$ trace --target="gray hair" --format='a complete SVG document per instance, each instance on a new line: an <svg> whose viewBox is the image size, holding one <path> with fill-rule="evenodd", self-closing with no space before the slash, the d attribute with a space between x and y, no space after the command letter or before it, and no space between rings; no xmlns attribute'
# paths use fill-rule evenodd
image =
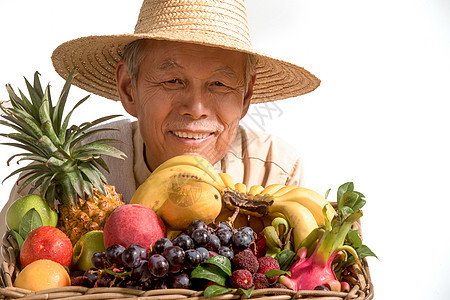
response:
<svg viewBox="0 0 450 300"><path fill-rule="evenodd" d="M122 57L125 61L132 80L132 84L135 83L138 75L140 66L145 56L144 53L145 53L144 48L148 43L149 39L139 39L127 44L124 48ZM254 73L255 75L256 63L256 59L254 55L245 52L245 67L244 72L245 82L248 83Z"/></svg>

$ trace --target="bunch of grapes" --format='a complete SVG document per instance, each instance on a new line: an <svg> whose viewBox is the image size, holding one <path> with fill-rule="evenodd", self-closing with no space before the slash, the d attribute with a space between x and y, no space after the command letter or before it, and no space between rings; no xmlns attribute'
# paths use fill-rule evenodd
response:
<svg viewBox="0 0 450 300"><path fill-rule="evenodd" d="M254 239L254 231L249 227L245 227L238 230L224 222L216 224L212 227L208 226L202 221L196 220L191 223L186 231L174 239L162 238L156 241L151 250L138 245L132 245L126 248L117 244L111 245L103 252L98 252L93 255L92 262L95 268L88 270L81 276L75 277L72 282L73 285L106 287L115 286L142 289L191 288L192 284L189 273L196 267L206 261L210 257L218 254L232 260L236 252L249 248Z"/></svg>

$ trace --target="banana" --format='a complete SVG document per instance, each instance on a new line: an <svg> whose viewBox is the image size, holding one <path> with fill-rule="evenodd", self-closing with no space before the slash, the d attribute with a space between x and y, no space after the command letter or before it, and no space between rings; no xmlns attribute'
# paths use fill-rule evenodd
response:
<svg viewBox="0 0 450 300"><path fill-rule="evenodd" d="M282 184L272 184L268 186L259 194L263 195L268 194L272 195L277 191L286 186Z"/></svg>
<svg viewBox="0 0 450 300"><path fill-rule="evenodd" d="M260 185L255 185L251 186L248 192L248 194L254 195L261 194L261 193L264 189L265 188Z"/></svg>
<svg viewBox="0 0 450 300"><path fill-rule="evenodd" d="M327 216L330 221L336 213L336 212L329 202L320 194L312 190L305 188L301 187L297 187L297 188L285 193L284 195L274 197L274 202L293 202L298 203L302 205L307 208L311 212L315 219L318 225L324 225L325 223L323 214L322 209L325 205L327 208Z"/></svg>
<svg viewBox="0 0 450 300"><path fill-rule="evenodd" d="M180 155L174 157L167 160L155 169L152 174L160 172L162 170L172 167L178 167L183 165L196 167L202 170L209 175L212 179L216 181L220 184L225 188L225 185L218 173L214 168L212 164L204 158L200 156L192 155Z"/></svg>
<svg viewBox="0 0 450 300"><path fill-rule="evenodd" d="M293 233L295 246L295 250L297 250L302 242L314 229L318 227L313 215L307 208L300 204L296 202L284 201L278 201L269 207L269 216L275 213L279 213L283 214L293 229Z"/></svg>
<svg viewBox="0 0 450 300"><path fill-rule="evenodd" d="M235 190L239 191L241 193L246 194L247 192L247 188L245 184L241 183L236 183L234 187L235 187Z"/></svg>
<svg viewBox="0 0 450 300"><path fill-rule="evenodd" d="M286 186L285 186L280 189L274 193L273 192L273 196L279 196L283 195L288 192L296 188L300 188L297 186L292 185L288 185Z"/></svg>
<svg viewBox="0 0 450 300"><path fill-rule="evenodd" d="M225 173L219 173L219 175L221 178L223 182L228 188L233 189L234 189L234 185L235 186L233 178L229 174Z"/></svg>
<svg viewBox="0 0 450 300"><path fill-rule="evenodd" d="M203 182L209 184L221 192L223 188L221 184L214 180L201 169L194 166L186 165L179 166L170 167L160 170L156 173L152 173L145 182L140 185L134 194L130 202L130 203L141 204L153 209L156 213L168 198L170 194L177 191L182 186L190 182Z"/></svg>

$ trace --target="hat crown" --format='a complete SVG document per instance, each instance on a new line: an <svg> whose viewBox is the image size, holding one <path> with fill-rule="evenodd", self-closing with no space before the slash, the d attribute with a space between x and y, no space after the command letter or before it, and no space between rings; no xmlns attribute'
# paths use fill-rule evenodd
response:
<svg viewBox="0 0 450 300"><path fill-rule="evenodd" d="M144 0L135 29L135 34L148 34L157 33L161 38L172 39L179 39L180 36L202 44L211 44L226 45L230 48L245 49L251 49L251 45L245 5L244 0Z"/></svg>

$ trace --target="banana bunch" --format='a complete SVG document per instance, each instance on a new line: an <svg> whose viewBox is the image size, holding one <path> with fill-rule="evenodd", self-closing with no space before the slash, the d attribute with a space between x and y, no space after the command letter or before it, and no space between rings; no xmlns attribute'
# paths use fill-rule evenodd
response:
<svg viewBox="0 0 450 300"><path fill-rule="evenodd" d="M285 218L293 229L293 234L295 249L298 249L302 241L315 229L322 225L325 225L324 210L329 220L333 218L336 212L330 203L320 194L312 190L302 187L279 184L273 184L264 188L259 185L252 186L248 189L244 184L238 183L235 184L229 174L223 173L219 173L223 183L227 186L231 193L229 194L225 193L223 197L225 204L230 207L236 206L239 207L242 205L245 212L249 214L263 216L267 214L273 218L280 217ZM244 197L245 201L239 201ZM251 207L252 203L255 207Z"/></svg>
<svg viewBox="0 0 450 300"><path fill-rule="evenodd" d="M152 209L163 219L170 229L181 230L186 229L192 221L198 219L210 223L214 221L221 212L222 204L232 210L239 208L239 212L244 214L273 219L277 217L281 217L287 220L292 228L295 249L297 249L301 242L317 227L325 224L324 211L330 221L334 216L336 212L327 200L323 196L312 190L296 186L288 186L281 184L273 184L266 187L255 185L248 188L244 183L234 183L233 179L228 173L218 173L207 160L199 156L181 155L168 160L155 169L146 181L137 189L130 202L144 205Z"/></svg>
<svg viewBox="0 0 450 300"><path fill-rule="evenodd" d="M221 193L226 187L218 173L210 163L205 159L199 156L186 155L182 155L171 158L155 169L145 182L138 187L131 200L130 203L141 204L150 208L156 212L156 214L162 218L170 229L186 229L191 222L197 219L205 221L207 223L213 222L220 212L222 207Z"/></svg>

